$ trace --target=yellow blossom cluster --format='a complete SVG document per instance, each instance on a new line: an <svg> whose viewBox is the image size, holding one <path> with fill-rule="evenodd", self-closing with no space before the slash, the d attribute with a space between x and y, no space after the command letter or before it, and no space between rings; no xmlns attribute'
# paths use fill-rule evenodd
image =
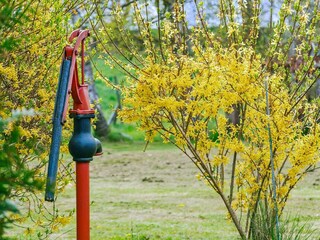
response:
<svg viewBox="0 0 320 240"><path fill-rule="evenodd" d="M202 30L194 28L188 39L188 54L185 53L186 46L182 44L174 46L175 34L178 30L172 22L164 21L162 27L162 59L156 58L150 46L142 68L135 71L136 79L129 79L123 90L125 108L119 113L125 122L137 122L140 129L146 132L146 140L151 142L156 133L160 134L164 142L171 142L184 152L198 167L203 177L224 200L229 212L236 222L235 212L251 214L256 211L257 205L262 200L270 206L275 206L271 189L276 188L279 213L281 214L291 191L298 181L309 171L314 169L319 159L320 137L317 119L318 107L316 102L309 102L303 98L293 98L290 86L286 83L284 71L266 71L262 58L251 46L238 46L224 47L210 37L211 44L202 43L200 35L207 34ZM271 158L274 162L276 183L272 183L271 171ZM272 156L270 156L270 142L272 142ZM266 100L267 95L269 106Z"/></svg>
<svg viewBox="0 0 320 240"><path fill-rule="evenodd" d="M171 141L184 151L191 150L193 157L209 166L213 172L222 165L226 165L231 162L229 153L237 152L239 156L235 170L236 183L239 191L234 201L246 206L245 211L254 207L254 203L260 189L266 194L271 183L270 170L270 159L268 125L270 125L273 144L273 152L277 175L277 186L281 192L278 196L279 203L283 202L300 177L319 160L319 127L314 118L317 112L315 106L309 105L308 114L302 122L297 115L297 110L289 112L291 105L289 92L283 84L281 76L267 74L260 76L262 65L258 58L252 60L253 54L251 50L243 48L236 51L223 49L218 50L208 49L200 54L196 53L193 57L180 57L173 65L166 65L155 63L151 63L141 72L137 81L133 81L124 91L125 98L124 102L126 106L121 113L122 119L128 122L139 122L139 127L147 133L146 140L151 141L155 132L160 133L165 142ZM235 125L230 124L230 115L234 110L235 106L240 106L240 122ZM266 114L266 90L270 91L271 115ZM218 133L217 139L212 138L213 133ZM213 154L213 148L218 148L218 153ZM263 82L268 81L268 90ZM220 179L219 175L214 175L215 179ZM267 200L272 201L269 194ZM297 109L302 108L302 103Z"/></svg>

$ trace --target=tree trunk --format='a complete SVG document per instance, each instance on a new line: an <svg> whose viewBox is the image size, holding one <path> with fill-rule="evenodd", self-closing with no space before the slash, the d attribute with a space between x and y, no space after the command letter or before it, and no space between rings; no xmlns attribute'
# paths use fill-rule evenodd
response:
<svg viewBox="0 0 320 240"><path fill-rule="evenodd" d="M121 94L119 90L116 90L117 104L107 123L109 124L107 125L116 124L117 119L118 115L118 110L121 110L122 109L121 100ZM114 84L117 85L118 85L118 81L116 76L112 79L114 79Z"/></svg>
<svg viewBox="0 0 320 240"><path fill-rule="evenodd" d="M87 79L89 93L90 103L93 104L96 111L97 120L95 122L95 134L99 137L107 137L109 133L110 129L108 124L104 116L103 111L100 104L98 103L97 102L99 98L98 94L95 87L92 66L90 61L86 61L84 70L86 79Z"/></svg>

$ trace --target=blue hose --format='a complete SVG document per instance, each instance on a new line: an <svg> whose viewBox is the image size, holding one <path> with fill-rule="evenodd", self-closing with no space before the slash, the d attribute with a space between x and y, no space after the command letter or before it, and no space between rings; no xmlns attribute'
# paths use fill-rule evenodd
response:
<svg viewBox="0 0 320 240"><path fill-rule="evenodd" d="M56 180L58 167L58 162L60 149L62 130L62 117L64 109L67 92L69 76L70 66L70 60L63 60L62 64L61 64L59 80L57 93L55 101L55 105L53 119L53 125L52 138L49 157L49 164L48 168L45 195L45 200L50 202L54 201L54 196L56 184Z"/></svg>

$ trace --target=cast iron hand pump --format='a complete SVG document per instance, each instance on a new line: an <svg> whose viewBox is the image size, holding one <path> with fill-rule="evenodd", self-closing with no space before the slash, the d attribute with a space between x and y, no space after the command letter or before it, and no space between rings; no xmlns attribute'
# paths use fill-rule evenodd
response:
<svg viewBox="0 0 320 240"><path fill-rule="evenodd" d="M69 150L76 164L77 217L77 239L86 240L90 238L89 229L89 163L94 156L103 154L100 141L93 137L91 133L91 118L95 117L95 110L90 108L90 104L88 90L88 86L84 81L84 41L89 35L89 30L82 31L78 29L71 33L69 40L70 44L76 37L76 41L73 47L68 45L64 49L64 53L60 73L54 111L52 139L50 151L45 198L46 201L55 201L54 191L55 191L58 166L59 152L61 140L62 127L66 120L66 115L68 108L68 102L70 93L73 99L73 109L69 110L70 117L74 119L74 129L72 137L69 143ZM77 63L77 55L81 55L81 84L79 83ZM81 46L81 54L78 52Z"/></svg>

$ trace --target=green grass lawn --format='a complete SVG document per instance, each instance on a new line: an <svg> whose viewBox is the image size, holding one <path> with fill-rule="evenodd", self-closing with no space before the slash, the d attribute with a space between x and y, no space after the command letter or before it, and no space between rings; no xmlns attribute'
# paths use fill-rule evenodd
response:
<svg viewBox="0 0 320 240"><path fill-rule="evenodd" d="M239 239L237 231L233 225L226 217L226 211L220 197L210 188L202 182L198 181L196 177L197 171L192 162L171 145L165 145L159 142L148 145L147 151L143 152L145 144L141 142L126 143L122 142L113 143L103 142L104 156L96 157L90 164L91 186L91 240L134 240L157 239L166 240L170 239L181 240L189 239L196 240L235 240ZM303 223L310 223L319 233L320 229L320 178L318 172L313 172L302 181L293 191L284 215L289 216L291 222L299 220ZM75 184L68 186L64 192L59 195L55 204L61 213L72 211L75 207ZM49 239L64 239L68 240L76 239L75 214L71 222L57 232L51 235ZM23 229L15 227L9 230L9 235L14 236L19 240L28 239L20 233ZM52 208L52 203L45 202L47 208ZM319 240L316 235L312 240ZM32 240L37 238L28 238Z"/></svg>
<svg viewBox="0 0 320 240"><path fill-rule="evenodd" d="M200 239L212 240L217 239L239 239L237 231L231 222L226 219L226 211L218 195L202 182L198 181L195 176L197 171L190 161L181 153L170 145L164 145L159 143L151 144L146 152L141 151L145 148L143 143L104 143L104 156L95 159L91 164L91 198L93 202L91 208L91 236L93 240L108 239ZM292 219L299 217L302 222L306 221L312 223L314 228L320 230L320 216L319 212L320 196L319 178L317 173L312 173L293 191L292 198L289 202L286 214L290 213ZM75 197L74 186L71 186L66 192L59 197L56 203L58 208L65 209L71 209L75 207ZM58 233L51 235L51 239L75 239L75 222L73 221Z"/></svg>
<svg viewBox="0 0 320 240"><path fill-rule="evenodd" d="M105 153L103 157L95 159L91 164L91 198L93 202L91 209L91 239L222 239L237 239L237 232L233 225L226 220L226 216L223 206L215 193L203 183L198 181L195 176L197 172L194 166L178 151L171 146L158 143L150 145L147 151L143 153L144 145L140 143L124 144L104 144ZM57 201L57 207L70 208L74 207L74 186L63 194ZM75 223L73 223L51 238L54 239L58 237L65 239L75 239Z"/></svg>

